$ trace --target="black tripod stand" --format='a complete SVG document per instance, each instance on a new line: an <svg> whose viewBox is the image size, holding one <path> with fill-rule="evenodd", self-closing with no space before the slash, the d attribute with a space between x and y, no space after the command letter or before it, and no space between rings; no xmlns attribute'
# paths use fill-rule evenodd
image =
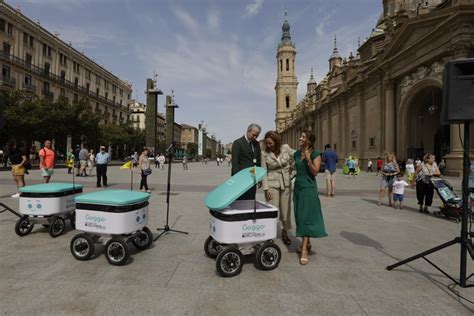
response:
<svg viewBox="0 0 474 316"><path fill-rule="evenodd" d="M171 174L172 158L173 160L174 143L173 143L168 147L167 151L168 161L168 168L167 189L167 199L166 197L167 206L166 225L162 228L157 228L158 231L162 231L154 238L154 242L155 241L165 234L169 232L173 232L185 234L188 234L188 232L171 229L170 230L169 223L169 218L170 196L170 190Z"/></svg>
<svg viewBox="0 0 474 316"><path fill-rule="evenodd" d="M394 264L386 267L387 270L391 270L395 268L420 258L422 258L458 285L464 288L469 287L474 287L474 284L467 284L467 282L474 274L474 273L467 276L466 269L467 251L474 261L474 249L472 240L470 238L472 232L468 232L468 216L470 216L469 203L469 194L468 183L470 168L469 158L470 142L470 122L468 121L464 123L464 155L462 191L462 213L461 232L460 237L457 237L450 241L428 250ZM458 243L461 245L460 264L460 272L459 281L452 277L424 256L426 256Z"/></svg>

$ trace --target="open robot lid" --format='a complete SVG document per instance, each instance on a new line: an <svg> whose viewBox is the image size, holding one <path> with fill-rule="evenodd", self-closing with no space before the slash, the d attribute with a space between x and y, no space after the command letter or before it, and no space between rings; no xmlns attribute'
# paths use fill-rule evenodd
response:
<svg viewBox="0 0 474 316"><path fill-rule="evenodd" d="M254 171L254 167L250 167L240 171L218 186L205 197L204 202L207 208L215 211L219 211L224 209L239 198L243 194L253 186L264 178L267 172L264 168L259 167L255 167L255 173Z"/></svg>

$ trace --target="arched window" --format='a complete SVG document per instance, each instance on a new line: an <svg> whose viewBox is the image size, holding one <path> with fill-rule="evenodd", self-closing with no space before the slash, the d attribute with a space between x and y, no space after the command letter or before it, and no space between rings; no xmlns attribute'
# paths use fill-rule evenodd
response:
<svg viewBox="0 0 474 316"><path fill-rule="evenodd" d="M288 96L286 96L286 108L288 109L290 106L290 97Z"/></svg>
<svg viewBox="0 0 474 316"><path fill-rule="evenodd" d="M286 59L286 71L289 71L289 59Z"/></svg>
<svg viewBox="0 0 474 316"><path fill-rule="evenodd" d="M283 71L282 60L281 58L280 61L280 71Z"/></svg>

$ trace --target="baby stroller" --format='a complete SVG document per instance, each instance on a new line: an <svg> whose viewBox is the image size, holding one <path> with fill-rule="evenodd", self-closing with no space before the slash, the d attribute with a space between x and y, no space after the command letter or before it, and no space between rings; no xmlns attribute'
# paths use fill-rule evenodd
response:
<svg viewBox="0 0 474 316"><path fill-rule="evenodd" d="M439 217L443 216L447 218L452 218L459 222L461 218L462 212L462 198L457 197L454 191L452 186L446 179L439 177L432 177L431 180L435 190L440 198L444 204L440 207L440 212L434 212L434 215Z"/></svg>
<svg viewBox="0 0 474 316"><path fill-rule="evenodd" d="M262 179L266 174L266 170L259 167L250 167L240 171L207 195L204 202L209 209L211 215L209 228L210 234L204 245L204 250L207 256L216 259L216 269L222 277L232 277L240 274L244 261L242 250L248 251L256 257L255 266L261 270L272 270L278 267L281 257L281 250L273 241L277 234L277 227L278 209L269 203L253 200L235 200Z"/></svg>

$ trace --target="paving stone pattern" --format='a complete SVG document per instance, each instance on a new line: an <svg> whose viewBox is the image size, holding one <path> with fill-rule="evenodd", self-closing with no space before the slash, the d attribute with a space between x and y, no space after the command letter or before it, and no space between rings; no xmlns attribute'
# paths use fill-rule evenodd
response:
<svg viewBox="0 0 474 316"><path fill-rule="evenodd" d="M78 232L70 230L54 240L40 224L29 236L19 237L14 232L16 217L8 213L0 213L0 313L8 315L38 314L43 315L128 315L132 314L175 315L272 315L473 315L474 305L459 298L447 288L453 283L423 260L419 260L391 271L384 269L387 265L452 239L460 233L460 223L418 213L414 191L408 189L405 210L396 210L385 205L376 206L379 178L372 174L363 173L354 180L338 173L336 198L320 197L329 237L313 241L314 251L307 266L300 266L296 249L300 242L292 235L292 246L286 247L280 240L276 241L282 250L282 261L276 270L265 272L256 270L250 257L239 276L227 279L216 274L215 261L206 257L203 250L203 244L208 235L208 212L203 203L204 195L230 176L230 167L211 164L190 163L187 172L178 164L173 165L170 225L175 229L188 231L189 235L170 233L156 241L150 249L140 252L132 250L132 258L127 265L120 267L110 266L103 255L103 247L97 247L95 256L91 260L83 262L75 260L69 250L70 239ZM167 172L155 169L148 181L152 191L149 227L153 230L164 225L166 213L165 195ZM459 246L453 246L429 257L457 277L459 272ZM4 170L0 175L0 201L18 210L18 200L10 197L15 188L10 172ZM110 188L130 188L130 172L112 165L108 171ZM85 185L85 192L95 191L95 177L86 177L75 180ZM57 169L51 181L73 181L64 169ZM27 184L40 183L40 172L33 169L27 177ZM474 289L453 288L463 296L474 302ZM325 192L324 178L319 174L318 183L321 193ZM461 179L451 178L451 182L459 188ZM474 272L472 261L468 260L468 272ZM134 188L138 188L139 176L136 172ZM440 200L436 197L434 205L439 206ZM263 194L259 191L258 198L263 200Z"/></svg>

